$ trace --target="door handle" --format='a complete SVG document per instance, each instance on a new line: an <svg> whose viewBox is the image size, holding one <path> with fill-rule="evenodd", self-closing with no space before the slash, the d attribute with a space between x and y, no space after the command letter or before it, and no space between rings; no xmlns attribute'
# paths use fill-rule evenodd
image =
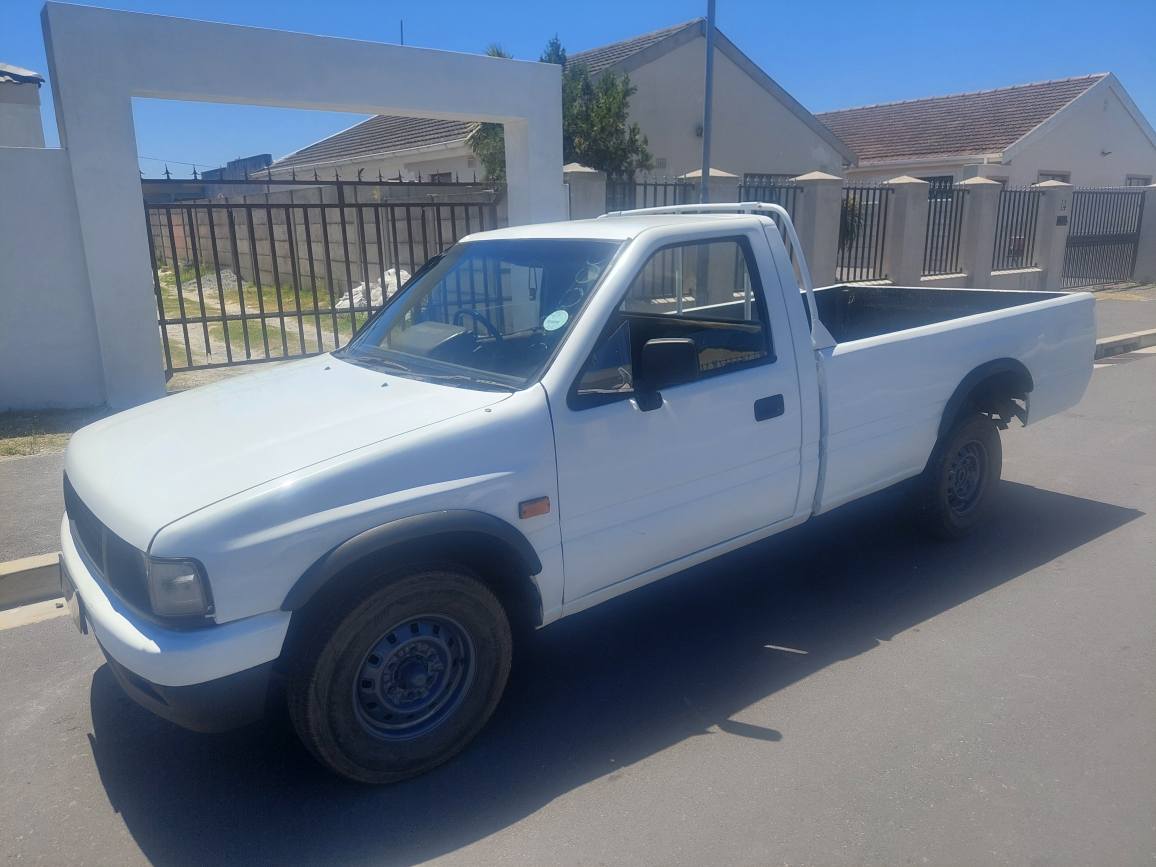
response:
<svg viewBox="0 0 1156 867"><path fill-rule="evenodd" d="M784 399L782 393L759 399L754 402L754 416L756 421L761 421L777 417L783 415L785 411Z"/></svg>

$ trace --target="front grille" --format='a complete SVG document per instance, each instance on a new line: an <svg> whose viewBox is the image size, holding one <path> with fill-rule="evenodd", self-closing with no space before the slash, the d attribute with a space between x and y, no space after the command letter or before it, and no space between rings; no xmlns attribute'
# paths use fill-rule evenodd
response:
<svg viewBox="0 0 1156 867"><path fill-rule="evenodd" d="M145 555L115 534L97 518L81 499L65 475L64 480L64 501L73 535L97 569L105 583L119 596L131 605L146 612L150 609L145 560Z"/></svg>

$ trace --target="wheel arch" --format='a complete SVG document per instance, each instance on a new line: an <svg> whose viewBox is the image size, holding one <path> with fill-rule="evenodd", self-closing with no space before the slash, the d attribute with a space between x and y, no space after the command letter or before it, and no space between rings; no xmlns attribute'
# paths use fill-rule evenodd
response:
<svg viewBox="0 0 1156 867"><path fill-rule="evenodd" d="M451 560L474 570L499 598L512 619L531 626L541 625L543 607L538 587L532 576L542 571L541 559L525 535L507 522L487 513L470 510L447 510L401 518L364 531L337 545L308 567L293 585L280 606L283 611L300 611L310 607L311 603L369 578L369 571L386 557L397 562L428 560Z"/></svg>
<svg viewBox="0 0 1156 867"><path fill-rule="evenodd" d="M962 415L970 410L1003 416L1008 405L1016 399L1025 399L1035 386L1029 369L1016 358L999 358L981 364L964 376L944 407L938 431L939 439L949 433ZM1013 415L1019 415L1018 411L1013 410Z"/></svg>

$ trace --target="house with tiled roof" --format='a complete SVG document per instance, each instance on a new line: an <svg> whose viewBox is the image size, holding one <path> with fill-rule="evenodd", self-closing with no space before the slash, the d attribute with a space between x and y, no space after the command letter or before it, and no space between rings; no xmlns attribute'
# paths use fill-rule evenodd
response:
<svg viewBox="0 0 1156 867"><path fill-rule="evenodd" d="M1156 176L1156 133L1114 75L1102 73L995 89L845 109L816 115L827 127L854 150L858 159L848 175L858 179L881 180L905 174L945 184L978 175L1021 185L1056 179L1082 186L1135 186L1151 184Z"/></svg>
<svg viewBox="0 0 1156 867"><path fill-rule="evenodd" d="M815 170L840 173L855 160L851 149L716 29L713 105L712 165L723 172L796 175ZM655 175L678 176L701 168L706 22L701 18L569 56L568 63L585 65L594 77L608 72L627 73L637 90L630 103L631 119L640 125L655 160ZM345 179L361 170L366 178L393 177L471 181L482 173L466 141L475 124L468 122L385 116L376 116L276 161L270 169L271 176L332 177L335 170Z"/></svg>

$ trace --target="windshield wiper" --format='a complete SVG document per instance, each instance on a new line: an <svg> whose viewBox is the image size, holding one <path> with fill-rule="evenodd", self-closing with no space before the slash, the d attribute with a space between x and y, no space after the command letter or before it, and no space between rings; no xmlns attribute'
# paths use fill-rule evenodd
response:
<svg viewBox="0 0 1156 867"><path fill-rule="evenodd" d="M338 356L353 363L376 368L387 368L409 373L414 373L414 369L401 362L379 356L363 354L356 354L347 352Z"/></svg>
<svg viewBox="0 0 1156 867"><path fill-rule="evenodd" d="M509 384L482 377L455 373L433 373L417 371L413 371L413 375L417 378L437 382L458 382L469 385L480 385L512 392L517 390Z"/></svg>

